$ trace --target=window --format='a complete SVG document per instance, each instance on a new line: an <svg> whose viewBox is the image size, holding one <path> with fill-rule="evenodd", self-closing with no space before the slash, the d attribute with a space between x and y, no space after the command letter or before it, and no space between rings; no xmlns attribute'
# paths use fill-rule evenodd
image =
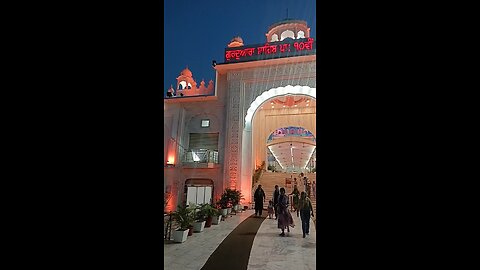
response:
<svg viewBox="0 0 480 270"><path fill-rule="evenodd" d="M287 38L290 38L295 39L294 34L294 32L290 30L288 30L284 31L281 35L281 41L282 41Z"/></svg>
<svg viewBox="0 0 480 270"><path fill-rule="evenodd" d="M212 203L212 187L210 186L188 186L187 189L187 201L186 201L188 205L197 205L207 203Z"/></svg>
<svg viewBox="0 0 480 270"><path fill-rule="evenodd" d="M209 127L210 125L210 120L206 119L202 119L204 120L201 120L201 127Z"/></svg>
<svg viewBox="0 0 480 270"><path fill-rule="evenodd" d="M197 205L205 203L212 203L213 189L213 181L210 179L188 179L185 183L185 187L186 197L185 195L186 204L190 205L194 204Z"/></svg>
<svg viewBox="0 0 480 270"><path fill-rule="evenodd" d="M185 81L181 81L178 86L178 89L181 90L186 89L187 83Z"/></svg>
<svg viewBox="0 0 480 270"><path fill-rule="evenodd" d="M219 133L190 133L189 146L189 150L194 150L205 149L214 150L218 151L218 149Z"/></svg>
<svg viewBox="0 0 480 270"><path fill-rule="evenodd" d="M214 163L218 164L218 145L219 133L190 133L190 137L188 150L183 161L187 163L193 162L200 163Z"/></svg>

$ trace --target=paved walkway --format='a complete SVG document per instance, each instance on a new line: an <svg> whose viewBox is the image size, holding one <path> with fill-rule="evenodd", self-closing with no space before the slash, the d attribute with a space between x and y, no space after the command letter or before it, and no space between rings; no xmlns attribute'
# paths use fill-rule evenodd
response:
<svg viewBox="0 0 480 270"><path fill-rule="evenodd" d="M316 232L313 221L310 219L310 234L303 238L300 218L296 216L296 213L291 212L294 219L295 227L290 229L290 233L286 233L287 237L279 237L281 230L277 228L277 220L267 218L262 224L255 237L248 266L248 270L258 269L273 270L280 269L311 270L316 269Z"/></svg>
<svg viewBox="0 0 480 270"><path fill-rule="evenodd" d="M306 238L302 238L301 222L294 212L292 214L296 226L290 232L286 237L279 237L280 229L277 228L277 221L273 219L265 219L258 231L254 240L247 270L262 269L293 269L297 270L308 269L315 269L316 263L315 249L316 243L316 231L312 220L310 223L310 234ZM213 225L209 228L205 228L203 232L194 234L188 237L187 241L183 243L164 243L164 268L175 270L197 270L201 269L211 255L222 241L242 222L248 217L255 213L252 209L247 211L233 215L220 223L220 225Z"/></svg>

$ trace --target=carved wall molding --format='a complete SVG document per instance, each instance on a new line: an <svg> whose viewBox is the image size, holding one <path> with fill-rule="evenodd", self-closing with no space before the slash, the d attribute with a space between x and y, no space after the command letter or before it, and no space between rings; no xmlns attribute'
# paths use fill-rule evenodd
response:
<svg viewBox="0 0 480 270"><path fill-rule="evenodd" d="M301 75L304 76L316 76L316 60L311 62L293 63L287 64L277 65L265 67L258 67L253 69L242 71L232 71L227 73L227 80L230 81L240 81L238 80L246 81L263 78L267 77L272 78L284 76L288 76L288 77Z"/></svg>
<svg viewBox="0 0 480 270"><path fill-rule="evenodd" d="M226 171L227 186L231 188L236 188L239 180L239 176L240 172L239 167L240 141L240 126L241 122L240 113L240 108L243 103L240 97L241 88L240 86L241 84L239 80L229 81L229 106L227 107L231 108L228 113L227 130L228 138L229 142L228 155L228 167Z"/></svg>

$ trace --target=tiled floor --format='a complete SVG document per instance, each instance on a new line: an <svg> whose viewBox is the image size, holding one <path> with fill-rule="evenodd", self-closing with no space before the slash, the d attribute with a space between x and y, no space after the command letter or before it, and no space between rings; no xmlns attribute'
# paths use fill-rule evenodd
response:
<svg viewBox="0 0 480 270"><path fill-rule="evenodd" d="M316 232L312 220L310 220L310 234L303 238L300 218L295 215L292 211L292 215L294 219L295 227L290 229L290 233L285 232L287 236L283 237L279 236L281 230L277 228L277 220L267 218L262 224L257 233L253 245L248 266L248 270L259 269L271 270L278 269L293 269L297 270L310 269L315 269L316 265Z"/></svg>
<svg viewBox="0 0 480 270"><path fill-rule="evenodd" d="M280 230L278 229L276 220L266 218L262 224L255 238L252 249L248 266L248 270L259 269L289 269L315 269L315 238L316 232L312 221L309 237L302 238L302 233L300 220L292 213L296 225L286 237L279 237ZM228 235L237 226L249 216L253 214L254 210L248 210L228 218L219 225L213 225L200 233L196 233L188 237L187 241L183 243L172 243L164 244L164 269L181 270L199 270L205 263L218 246Z"/></svg>
<svg viewBox="0 0 480 270"><path fill-rule="evenodd" d="M221 242L243 221L254 212L249 210L227 218L218 225L213 225L209 228L205 228L203 232L199 233L193 233L193 235L188 237L187 241L183 243L174 243L164 244L164 269L180 270L199 270L205 263Z"/></svg>

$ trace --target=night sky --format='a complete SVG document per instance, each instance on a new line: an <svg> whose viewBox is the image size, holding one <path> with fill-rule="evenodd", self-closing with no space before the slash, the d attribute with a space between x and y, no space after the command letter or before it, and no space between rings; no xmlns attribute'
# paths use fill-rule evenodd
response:
<svg viewBox="0 0 480 270"><path fill-rule="evenodd" d="M207 84L211 78L215 83L215 71L212 67L212 59L222 64L224 60L224 50L233 37L239 35L243 40L245 45L258 44L266 42L265 34L269 26L287 18L287 8L289 19L305 20L311 29L311 37L316 38L316 0L210 0L206 1L186 0L165 0L164 5L164 85L164 94L170 86L176 87L176 78L187 65L198 85L203 78Z"/></svg>

